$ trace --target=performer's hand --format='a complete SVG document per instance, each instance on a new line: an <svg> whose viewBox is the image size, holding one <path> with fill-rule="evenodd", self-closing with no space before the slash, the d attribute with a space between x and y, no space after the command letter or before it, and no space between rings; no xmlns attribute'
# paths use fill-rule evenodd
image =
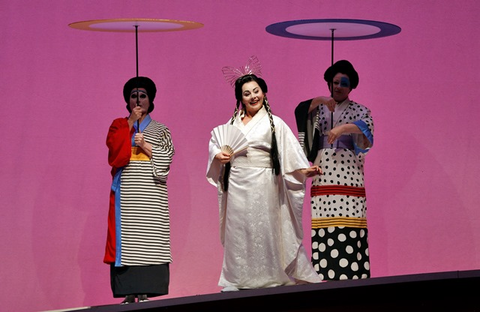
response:
<svg viewBox="0 0 480 312"><path fill-rule="evenodd" d="M223 152L221 152L215 155L215 159L219 160L222 164L226 164L226 163L230 162L231 156L230 154Z"/></svg>
<svg viewBox="0 0 480 312"><path fill-rule="evenodd" d="M134 139L135 145L143 148L144 147L146 142L144 138L144 134L142 133L136 133Z"/></svg>
<svg viewBox="0 0 480 312"><path fill-rule="evenodd" d="M144 113L144 109L140 106L137 106L133 108L131 113L129 117L129 120L133 122L135 122L141 118Z"/></svg>
<svg viewBox="0 0 480 312"><path fill-rule="evenodd" d="M335 110L335 108L338 103L332 98L328 98L328 99L325 103L324 105L326 105L330 112L334 112Z"/></svg>
<svg viewBox="0 0 480 312"><path fill-rule="evenodd" d="M301 172L308 177L312 177L317 175L321 175L322 173L322 171L320 167L315 165L308 168L302 169L301 168Z"/></svg>
<svg viewBox="0 0 480 312"><path fill-rule="evenodd" d="M328 132L328 144L333 144L334 141L340 137L343 133L343 129L342 125L341 125L334 128Z"/></svg>
<svg viewBox="0 0 480 312"><path fill-rule="evenodd" d="M150 143L145 140L144 135L143 133L136 133L134 139L134 141L135 145L141 148L147 156L151 158L152 157L152 153L153 147Z"/></svg>
<svg viewBox="0 0 480 312"><path fill-rule="evenodd" d="M337 104L333 98L325 96L320 96L313 98L310 105L308 113L309 112L310 113L320 105L324 105L332 112L334 111L335 107Z"/></svg>

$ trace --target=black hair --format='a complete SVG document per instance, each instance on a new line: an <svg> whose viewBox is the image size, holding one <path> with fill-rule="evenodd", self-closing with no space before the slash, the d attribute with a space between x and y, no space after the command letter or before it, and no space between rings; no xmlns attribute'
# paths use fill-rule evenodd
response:
<svg viewBox="0 0 480 312"><path fill-rule="evenodd" d="M358 74L351 63L346 60L340 60L335 63L326 70L324 74L324 79L330 87L330 84L332 84L333 79L336 74L340 73L344 74L348 76L350 81L350 89L354 89L358 86L359 78Z"/></svg>

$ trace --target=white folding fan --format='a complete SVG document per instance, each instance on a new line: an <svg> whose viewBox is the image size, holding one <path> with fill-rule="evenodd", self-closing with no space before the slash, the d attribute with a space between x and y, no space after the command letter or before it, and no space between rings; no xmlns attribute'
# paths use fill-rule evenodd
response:
<svg viewBox="0 0 480 312"><path fill-rule="evenodd" d="M238 153L248 148L248 142L245 136L241 130L234 126L227 124L218 126L212 130L212 135L221 150L231 155Z"/></svg>

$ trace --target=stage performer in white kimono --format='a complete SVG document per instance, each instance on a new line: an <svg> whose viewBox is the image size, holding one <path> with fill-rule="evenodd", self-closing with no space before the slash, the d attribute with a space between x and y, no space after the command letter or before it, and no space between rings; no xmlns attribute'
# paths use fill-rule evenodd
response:
<svg viewBox="0 0 480 312"><path fill-rule="evenodd" d="M229 76L235 88L236 108L233 116L227 124L240 129L248 142L248 148L242 152L233 155L223 151L213 135L209 143L209 160L207 168L207 180L218 189L221 242L224 248L224 256L219 285L223 287L222 291L263 288L302 283L313 283L321 281L313 267L302 244L303 233L302 222L302 211L305 192L306 178L320 173L318 166L310 166L297 139L291 130L283 120L272 114L267 98L267 86L264 80L258 76L260 69L259 65L253 67L255 73L250 65L236 70L238 74L227 75L228 67L224 67L224 74ZM251 57L250 62L258 63L257 58Z"/></svg>
<svg viewBox="0 0 480 312"><path fill-rule="evenodd" d="M295 111L299 139L309 160L315 165L319 165L324 175L312 178L311 195L312 233L312 264L322 279L327 280L360 279L370 277L370 264L369 260L366 198L364 184L364 157L373 144L374 125L370 109L349 99L350 92L357 87L359 80L358 74L350 62L341 59L325 71L324 78L331 93L331 96L320 96L300 103Z"/></svg>
<svg viewBox="0 0 480 312"><path fill-rule="evenodd" d="M170 131L166 126L152 119L150 115L154 108L154 100L156 93L156 86L149 77L134 77L125 84L123 93L129 117L115 119L110 126L106 142L109 150L108 158L113 179L110 195L107 241L104 262L110 265L111 285L114 298L125 297L123 304L148 301L148 298L167 294L169 283L169 264L172 260L170 246L170 221L167 188L167 179L174 152Z"/></svg>

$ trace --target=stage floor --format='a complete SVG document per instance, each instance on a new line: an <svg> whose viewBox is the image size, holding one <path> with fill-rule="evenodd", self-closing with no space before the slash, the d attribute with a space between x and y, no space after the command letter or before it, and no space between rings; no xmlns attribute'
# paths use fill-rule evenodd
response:
<svg viewBox="0 0 480 312"><path fill-rule="evenodd" d="M201 295L152 301L127 305L107 305L71 309L67 311L100 312L133 311L172 311L176 312L199 311L269 311L324 311L328 312L347 311L437 311L480 311L480 299L478 295L480 290L480 269L471 271L455 271L372 278L361 280L332 281L316 284L289 286L233 292Z"/></svg>

